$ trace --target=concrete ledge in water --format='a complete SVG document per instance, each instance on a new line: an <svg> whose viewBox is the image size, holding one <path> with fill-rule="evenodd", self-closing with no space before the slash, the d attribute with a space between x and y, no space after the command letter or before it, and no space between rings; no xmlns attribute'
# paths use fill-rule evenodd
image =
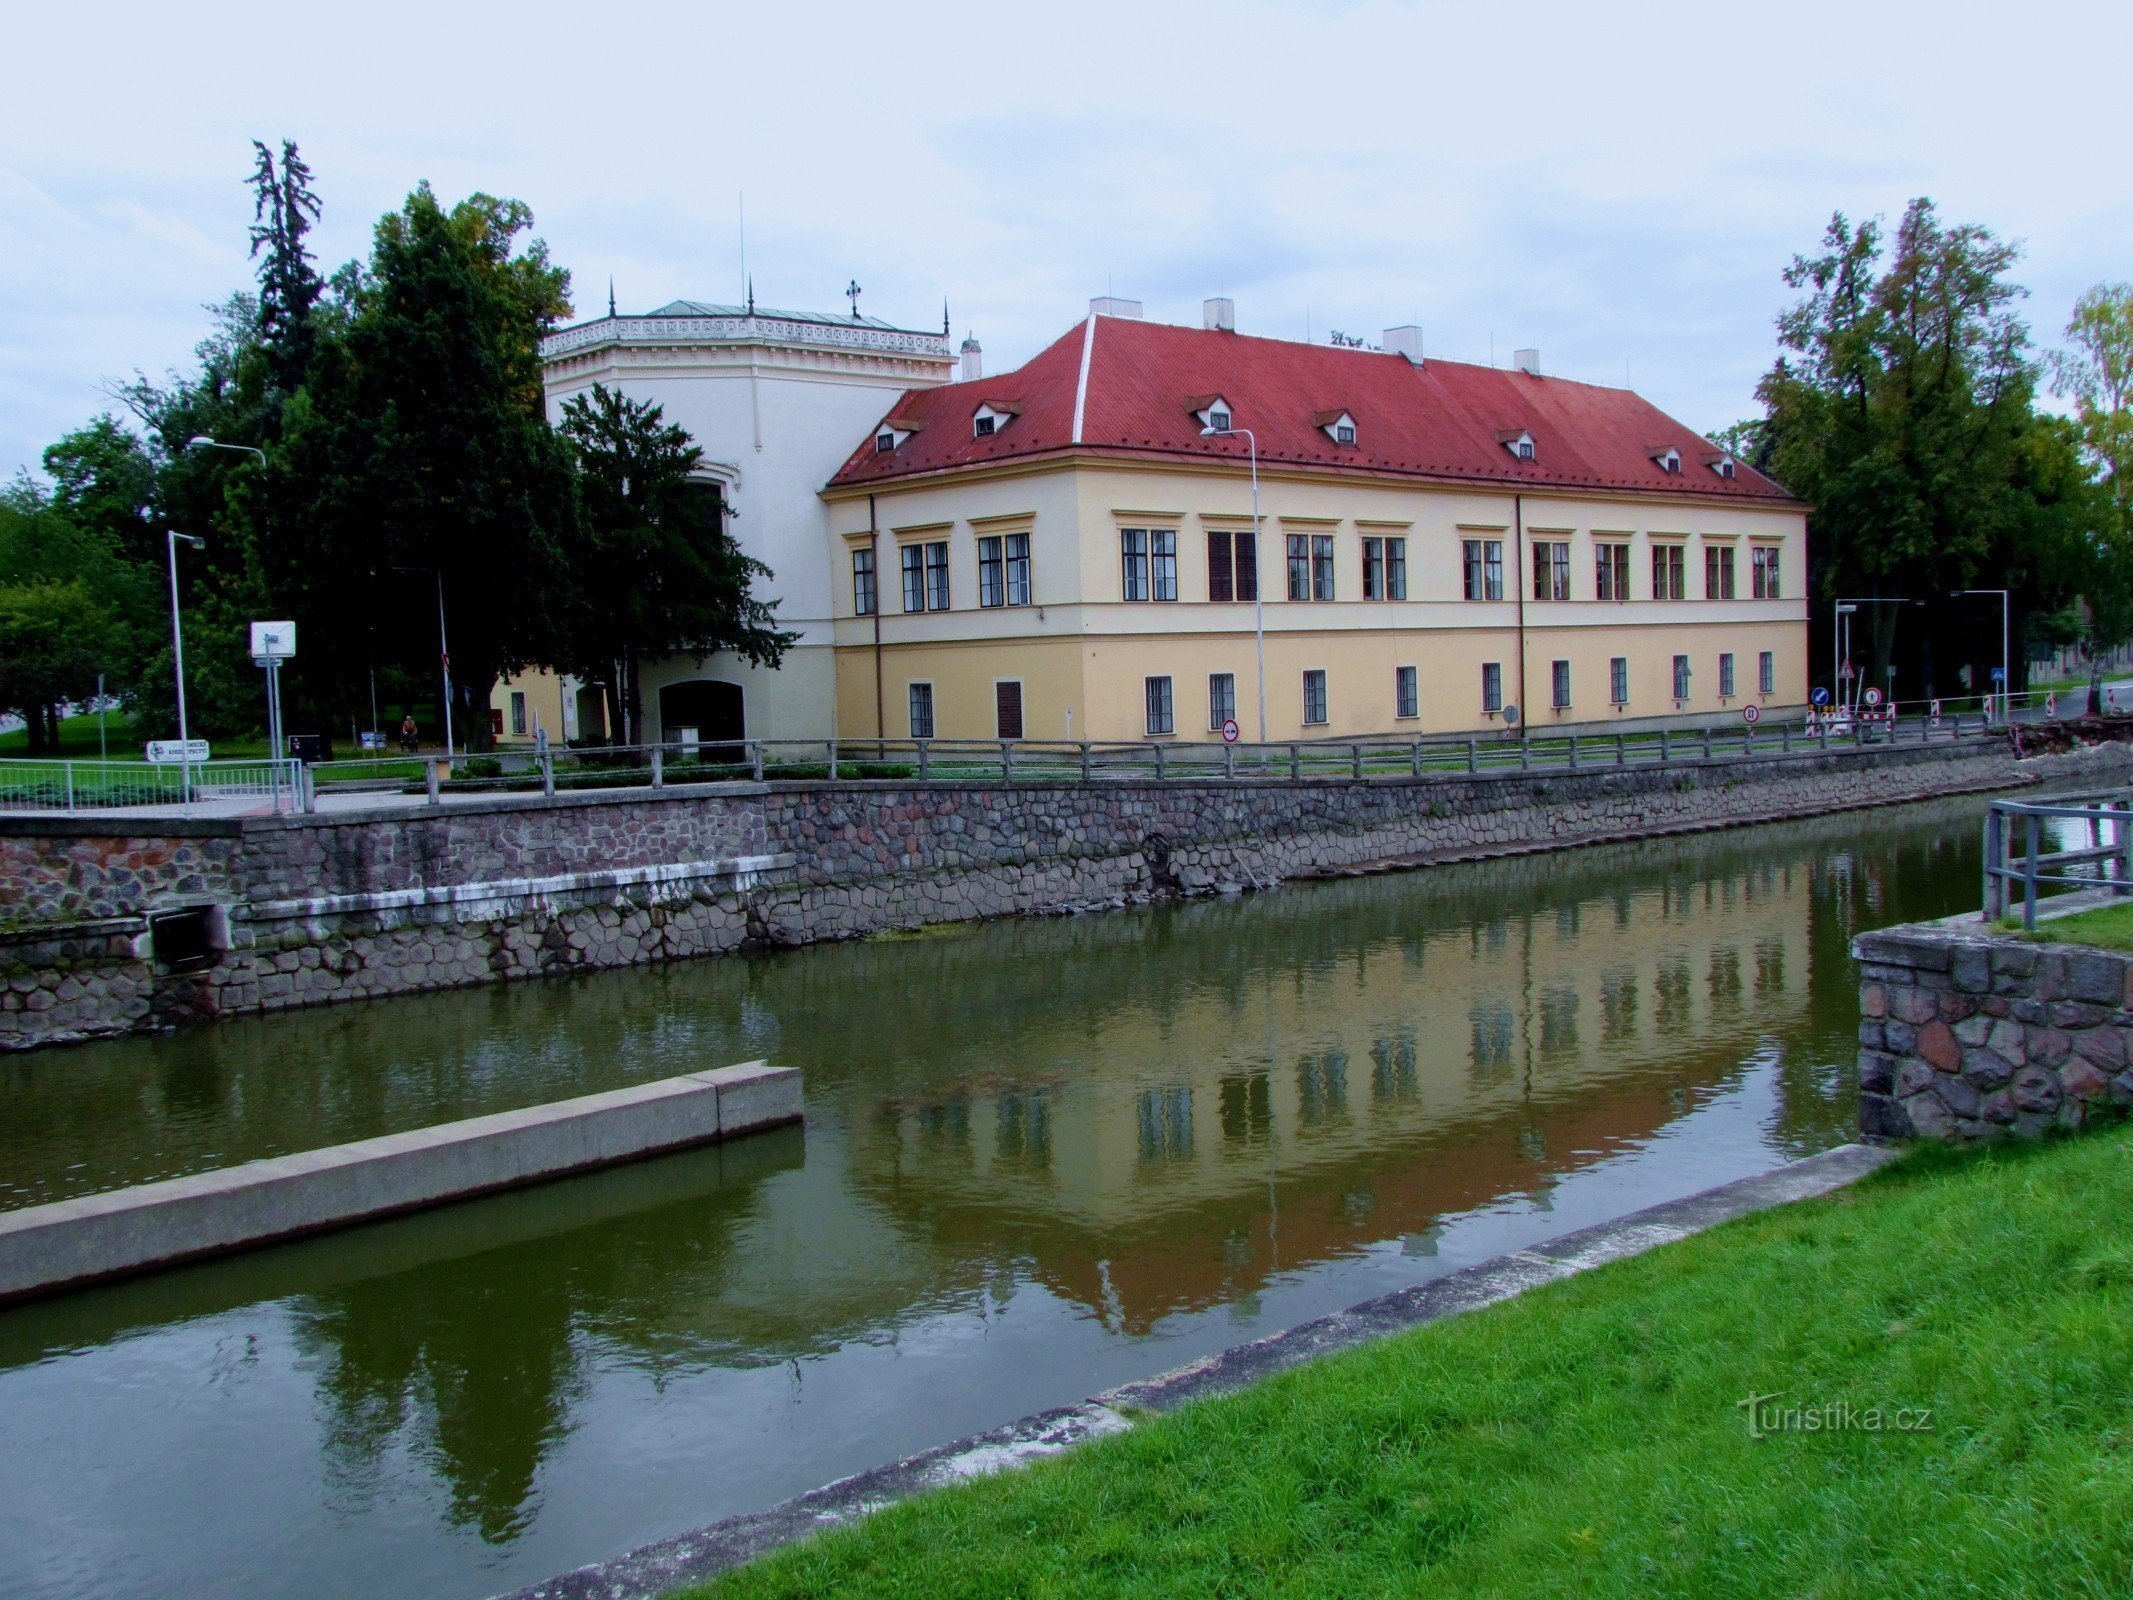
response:
<svg viewBox="0 0 2133 1600"><path fill-rule="evenodd" d="M798 1070L754 1062L78 1198L0 1214L0 1302L39 1295L645 1157L801 1119L803 1086Z"/></svg>

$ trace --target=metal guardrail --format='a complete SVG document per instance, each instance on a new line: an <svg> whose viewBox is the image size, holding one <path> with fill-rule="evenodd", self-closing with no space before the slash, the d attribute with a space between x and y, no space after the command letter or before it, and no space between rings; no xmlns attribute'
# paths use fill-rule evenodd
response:
<svg viewBox="0 0 2133 1600"><path fill-rule="evenodd" d="M1998 922L2010 916L2010 900L2019 888L2023 929L2034 931L2039 900L2054 891L2068 892L2108 887L2117 895L2133 894L2133 789L2093 795L2060 797L2050 802L1992 801L1984 827L1983 914L1986 921ZM2054 831L2086 837L2086 844L2047 839L2047 823L2072 824Z"/></svg>
<svg viewBox="0 0 2133 1600"><path fill-rule="evenodd" d="M279 810L305 808L308 793L303 762L261 758L253 760L216 760L183 766L116 760L0 760L0 811L65 812L161 806L234 799L267 799Z"/></svg>

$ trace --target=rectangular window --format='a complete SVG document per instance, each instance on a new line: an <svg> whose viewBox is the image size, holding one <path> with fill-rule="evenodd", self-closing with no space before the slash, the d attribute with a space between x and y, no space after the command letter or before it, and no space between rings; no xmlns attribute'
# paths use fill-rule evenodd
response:
<svg viewBox="0 0 2133 1600"><path fill-rule="evenodd" d="M1419 716L1417 669L1413 666L1398 666L1396 670L1395 680L1396 718L1411 719Z"/></svg>
<svg viewBox="0 0 2133 1600"><path fill-rule="evenodd" d="M1143 602L1149 599L1148 532L1141 529L1123 529L1121 533L1121 558L1122 598L1129 602Z"/></svg>
<svg viewBox="0 0 2133 1600"><path fill-rule="evenodd" d="M1303 720L1306 725L1321 725L1328 722L1327 674L1323 669L1306 670L1303 675Z"/></svg>
<svg viewBox="0 0 2133 1600"><path fill-rule="evenodd" d="M1776 546L1756 546L1751 549L1752 596L1757 599L1778 599L1782 597L1780 578L1780 548Z"/></svg>
<svg viewBox="0 0 2133 1600"><path fill-rule="evenodd" d="M524 691L512 691L510 698L510 713L511 731L514 736L524 736L527 732L527 699Z"/></svg>
<svg viewBox="0 0 2133 1600"><path fill-rule="evenodd" d="M1209 729L1220 732L1226 724L1236 718L1236 696L1234 675L1230 673L1216 673L1209 676Z"/></svg>
<svg viewBox="0 0 2133 1600"><path fill-rule="evenodd" d="M978 539L980 595L980 606L988 608L1005 605L1005 573L1004 542L1001 536L986 536Z"/></svg>
<svg viewBox="0 0 2133 1600"><path fill-rule="evenodd" d="M1309 538L1302 535L1289 535L1286 540L1288 598L1293 602L1310 599L1310 579Z"/></svg>
<svg viewBox="0 0 2133 1600"><path fill-rule="evenodd" d="M906 544L901 547L901 563L904 612L921 612L926 609L923 565L925 548L919 544Z"/></svg>
<svg viewBox="0 0 2133 1600"><path fill-rule="evenodd" d="M1569 708L1571 704L1571 663L1567 660L1558 659L1552 662L1552 704L1554 709L1560 710Z"/></svg>
<svg viewBox="0 0 2133 1600"><path fill-rule="evenodd" d="M1758 672L1759 693L1766 696L1774 694L1774 655L1771 651L1760 652Z"/></svg>
<svg viewBox="0 0 2133 1600"><path fill-rule="evenodd" d="M1596 598L1603 601L1627 601L1630 597L1629 588L1630 545L1618 542L1605 542L1595 545Z"/></svg>
<svg viewBox="0 0 2133 1600"><path fill-rule="evenodd" d="M1335 599L1334 540L1332 536L1322 535L1312 537L1313 599L1328 601Z"/></svg>
<svg viewBox="0 0 2133 1600"><path fill-rule="evenodd" d="M1020 681L1009 680L996 682L996 738L1003 740L1020 740L1023 736L1023 687Z"/></svg>
<svg viewBox="0 0 2133 1600"><path fill-rule="evenodd" d="M1213 530L1208 533L1208 597L1211 602L1226 603L1235 600L1233 549L1233 538L1230 530Z"/></svg>
<svg viewBox="0 0 2133 1600"><path fill-rule="evenodd" d="M1482 664L1482 708L1485 713L1493 714L1502 711L1502 668L1500 663L1491 662Z"/></svg>
<svg viewBox="0 0 2133 1600"><path fill-rule="evenodd" d="M946 541L926 544L925 549L927 588L927 607L931 610L947 610L950 606L949 547Z"/></svg>
<svg viewBox="0 0 2133 1600"><path fill-rule="evenodd" d="M1610 702L1617 706L1627 704L1629 699L1628 663L1626 658L1617 657L1610 660Z"/></svg>
<svg viewBox="0 0 2133 1600"><path fill-rule="evenodd" d="M933 685L929 682L913 682L908 685L908 701L910 736L914 739L932 739L935 735Z"/></svg>
<svg viewBox="0 0 2133 1600"><path fill-rule="evenodd" d="M1730 652L1722 652L1719 657L1719 694L1721 698L1732 698L1735 694L1735 655Z"/></svg>
<svg viewBox="0 0 2133 1600"><path fill-rule="evenodd" d="M1570 545L1564 541L1536 541L1533 546L1533 596L1536 601L1567 601L1570 597Z"/></svg>
<svg viewBox="0 0 2133 1600"><path fill-rule="evenodd" d="M1711 600L1730 600L1735 598L1734 551L1730 545L1723 546L1705 545L1706 599Z"/></svg>
<svg viewBox="0 0 2133 1600"><path fill-rule="evenodd" d="M1146 716L1146 731L1151 735L1166 735L1174 732L1173 696L1173 679L1168 676L1149 676L1144 681Z"/></svg>
<svg viewBox="0 0 2133 1600"><path fill-rule="evenodd" d="M1406 537L1389 537L1385 540L1386 556L1386 597L1393 600L1405 600L1407 596L1407 575L1405 553Z"/></svg>
<svg viewBox="0 0 2133 1600"><path fill-rule="evenodd" d="M1654 544L1652 551L1652 599L1657 600L1680 600L1685 598L1685 547L1678 544Z"/></svg>
<svg viewBox="0 0 2133 1600"><path fill-rule="evenodd" d="M1678 701L1686 701L1690 694L1690 675L1689 658L1685 655L1674 655L1673 660L1673 697Z"/></svg>
<svg viewBox="0 0 2133 1600"><path fill-rule="evenodd" d="M1030 537L1028 533L1006 535L1006 576L1007 604L1011 606L1025 606L1030 604L1032 599Z"/></svg>
<svg viewBox="0 0 2133 1600"><path fill-rule="evenodd" d="M1152 576L1153 599L1158 602L1175 602L1178 598L1177 530L1152 530L1149 535Z"/></svg>
<svg viewBox="0 0 2133 1600"><path fill-rule="evenodd" d="M856 615L864 616L874 614L877 606L876 579L876 552L872 547L854 549L852 556L854 610Z"/></svg>
<svg viewBox="0 0 2133 1600"><path fill-rule="evenodd" d="M1363 598L1368 601L1385 599L1384 541L1381 537L1365 537L1362 541L1363 571Z"/></svg>
<svg viewBox="0 0 2133 1600"><path fill-rule="evenodd" d="M1499 601L1503 598L1502 575L1502 544L1500 540L1469 539L1462 541L1465 599Z"/></svg>

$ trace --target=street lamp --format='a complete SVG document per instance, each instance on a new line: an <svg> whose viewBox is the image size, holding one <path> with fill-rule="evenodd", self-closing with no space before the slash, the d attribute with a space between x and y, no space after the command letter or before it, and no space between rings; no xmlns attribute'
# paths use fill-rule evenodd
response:
<svg viewBox="0 0 2133 1600"><path fill-rule="evenodd" d="M257 458L261 467L267 465L267 457L263 451L255 447L223 443L204 435L198 435L188 439L186 449L209 448L250 454Z"/></svg>
<svg viewBox="0 0 2133 1600"><path fill-rule="evenodd" d="M181 805L189 811L190 779L189 732L187 718L176 546L181 540L197 549L204 548L204 539L167 529L167 545L176 688L176 700L181 760Z"/></svg>
<svg viewBox="0 0 2133 1600"><path fill-rule="evenodd" d="M2010 592L2005 589L1989 589L1976 588L1951 591L1951 597L1970 595L1997 595L2001 601L2002 625L2001 702L2001 722L2007 720L2010 702L2007 697L2012 690L2010 648L2011 633L2010 622Z"/></svg>
<svg viewBox="0 0 2133 1600"><path fill-rule="evenodd" d="M1253 523L1255 638L1257 670L1258 742L1263 747L1268 739L1265 673L1263 596L1265 583L1265 571L1262 559L1259 493L1256 459L1256 437L1252 430L1232 427L1217 428L1211 424L1202 429L1202 438L1242 436L1248 440L1251 477L1251 490Z"/></svg>

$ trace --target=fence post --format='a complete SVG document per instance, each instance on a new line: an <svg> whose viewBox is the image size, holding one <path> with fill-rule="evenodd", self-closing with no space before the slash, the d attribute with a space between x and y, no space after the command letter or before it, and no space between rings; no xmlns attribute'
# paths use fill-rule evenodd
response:
<svg viewBox="0 0 2133 1600"><path fill-rule="evenodd" d="M765 774L765 759L764 748L761 741L748 741L748 747L750 751L752 775L755 781L763 781Z"/></svg>
<svg viewBox="0 0 2133 1600"><path fill-rule="evenodd" d="M1081 741L1079 747L1080 777L1083 783L1091 782L1092 776L1091 744L1087 741Z"/></svg>
<svg viewBox="0 0 2133 1600"><path fill-rule="evenodd" d="M1158 781L1162 781L1166 774L1164 747L1158 742L1151 741L1151 748L1154 755L1156 776Z"/></svg>
<svg viewBox="0 0 2133 1600"><path fill-rule="evenodd" d="M1415 778L1420 779L1423 773L1422 743L1419 738L1413 741L1412 760L1412 771Z"/></svg>
<svg viewBox="0 0 2133 1600"><path fill-rule="evenodd" d="M1467 773L1471 775L1478 773L1478 742L1476 738L1470 736L1466 741L1467 755Z"/></svg>
<svg viewBox="0 0 2133 1600"><path fill-rule="evenodd" d="M827 778L831 781L836 781L839 776L839 750L838 741L833 738L827 742Z"/></svg>
<svg viewBox="0 0 2133 1600"><path fill-rule="evenodd" d="M1626 766L1626 736L1618 732L1614 737L1616 760L1616 764L1618 768Z"/></svg>
<svg viewBox="0 0 2133 1600"><path fill-rule="evenodd" d="M1224 775L1226 779L1235 779L1235 747L1233 743L1225 741L1223 748L1224 754Z"/></svg>
<svg viewBox="0 0 2133 1600"><path fill-rule="evenodd" d="M2040 819L2033 812L2025 814L2024 900L2023 917L2025 931L2034 932L2038 878L2038 862Z"/></svg>
<svg viewBox="0 0 2133 1600"><path fill-rule="evenodd" d="M651 752L651 787L656 790L664 789L664 746L654 746Z"/></svg>
<svg viewBox="0 0 2133 1600"><path fill-rule="evenodd" d="M1660 763L1663 766L1671 763L1671 756L1670 729L1662 726L1660 744Z"/></svg>
<svg viewBox="0 0 2133 1600"><path fill-rule="evenodd" d="M1575 771L1579 769L1579 736L1574 733L1570 736L1569 757L1570 770Z"/></svg>
<svg viewBox="0 0 2133 1600"><path fill-rule="evenodd" d="M1995 921L2003 912L2000 902L2001 885L1999 852L2001 839L2000 815L1996 807L1989 806L1984 822L1982 915L1987 922Z"/></svg>
<svg viewBox="0 0 2133 1600"><path fill-rule="evenodd" d="M542 791L545 797L553 797L555 790L554 767L554 758L552 749L544 746L540 754L540 766L542 782Z"/></svg>
<svg viewBox="0 0 2133 1600"><path fill-rule="evenodd" d="M75 810L74 765L70 759L64 763L64 774L66 794L66 803L65 808L69 811Z"/></svg>
<svg viewBox="0 0 2133 1600"><path fill-rule="evenodd" d="M1817 736L1820 749L1826 752L1828 747L1829 731L1829 723L1826 716L1817 725Z"/></svg>
<svg viewBox="0 0 2133 1600"><path fill-rule="evenodd" d="M307 764L299 763L296 769L301 811L305 814L316 814L316 795L315 782L311 767Z"/></svg>
<svg viewBox="0 0 2133 1600"><path fill-rule="evenodd" d="M2125 806L2115 808L2118 833L2117 843L2119 848L2117 895L2123 896L2133 892L2133 828L2128 825L2133 822L2133 810Z"/></svg>
<svg viewBox="0 0 2133 1600"><path fill-rule="evenodd" d="M1300 746L1293 743L1289 746L1290 758L1290 775L1293 782L1300 779Z"/></svg>
<svg viewBox="0 0 2133 1600"><path fill-rule="evenodd" d="M1002 776L1004 782L1011 782L1013 774L1012 761L1012 742L1003 740L1001 744L1001 754Z"/></svg>
<svg viewBox="0 0 2133 1600"><path fill-rule="evenodd" d="M1702 759L1708 761L1712 756L1712 731L1707 724L1702 731Z"/></svg>
<svg viewBox="0 0 2133 1600"><path fill-rule="evenodd" d="M1781 753L1789 755L1791 748L1791 732L1789 722L1780 725L1781 739Z"/></svg>
<svg viewBox="0 0 2133 1600"><path fill-rule="evenodd" d="M427 803L434 806L440 803L440 791L437 760L431 760L425 764Z"/></svg>
<svg viewBox="0 0 2133 1600"><path fill-rule="evenodd" d="M1352 767L1352 776L1359 781L1364 775L1364 765L1362 748L1361 743L1351 745Z"/></svg>
<svg viewBox="0 0 2133 1600"><path fill-rule="evenodd" d="M916 743L918 759L918 776L921 781L930 779L930 740L917 740Z"/></svg>

